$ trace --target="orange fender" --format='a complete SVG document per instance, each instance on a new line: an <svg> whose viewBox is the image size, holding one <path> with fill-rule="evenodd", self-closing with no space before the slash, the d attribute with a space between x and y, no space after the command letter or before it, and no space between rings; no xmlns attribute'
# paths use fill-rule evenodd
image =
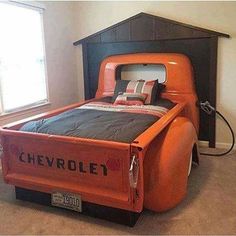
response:
<svg viewBox="0 0 236 236"><path fill-rule="evenodd" d="M166 129L162 131L150 145L147 151L144 163L144 207L157 212L165 211L177 205L185 197L187 190L188 171L191 153L194 145L197 143L197 138L196 131L191 121L184 117L177 117Z"/></svg>

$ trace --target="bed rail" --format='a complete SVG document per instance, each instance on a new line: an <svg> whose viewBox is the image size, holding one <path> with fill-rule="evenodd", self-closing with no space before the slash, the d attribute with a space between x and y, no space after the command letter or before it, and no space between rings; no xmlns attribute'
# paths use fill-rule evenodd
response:
<svg viewBox="0 0 236 236"><path fill-rule="evenodd" d="M156 122L148 129L140 135L133 141L132 146L136 147L140 150L145 150L154 139L169 123L173 121L175 117L179 116L184 111L186 103L183 102L178 104L173 108L164 116L162 117Z"/></svg>

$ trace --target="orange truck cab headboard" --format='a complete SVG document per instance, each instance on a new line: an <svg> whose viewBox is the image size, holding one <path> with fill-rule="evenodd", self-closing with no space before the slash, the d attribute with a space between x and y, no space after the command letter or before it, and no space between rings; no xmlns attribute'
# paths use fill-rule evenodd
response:
<svg viewBox="0 0 236 236"><path fill-rule="evenodd" d="M98 87L96 94L96 98L106 96L112 96L114 92L116 81L116 70L119 66L133 64L160 64L165 66L166 72L166 79L164 83L167 86L161 96L161 97L170 99L174 102L186 102L185 116L189 118L193 123L198 133L199 125L199 112L196 104L198 100L196 94L194 82L193 71L191 63L188 57L182 54L170 53L137 53L135 54L131 54L117 55L108 57L103 60L100 67Z"/></svg>

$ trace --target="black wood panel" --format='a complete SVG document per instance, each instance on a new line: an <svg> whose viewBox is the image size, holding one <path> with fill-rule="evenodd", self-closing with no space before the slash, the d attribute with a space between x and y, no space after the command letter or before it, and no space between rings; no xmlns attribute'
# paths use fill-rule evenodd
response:
<svg viewBox="0 0 236 236"><path fill-rule="evenodd" d="M88 70L89 62L88 64L87 49L87 44L82 44L83 56L83 70L84 78L89 78ZM88 79L84 79L84 90L85 98L87 98L91 97L90 90L90 83L89 85L90 80Z"/></svg>
<svg viewBox="0 0 236 236"><path fill-rule="evenodd" d="M93 37L90 38L90 42L92 43L96 43L101 42L101 35L99 35L101 34L97 35Z"/></svg>
<svg viewBox="0 0 236 236"><path fill-rule="evenodd" d="M155 39L175 39L194 38L198 38L209 37L209 34L208 34L204 32L200 31L185 27L181 25L177 24L173 24L169 23L170 22L156 20L155 25Z"/></svg>
<svg viewBox="0 0 236 236"><path fill-rule="evenodd" d="M116 27L116 41L118 42L125 41L129 41L131 37L130 31L131 23L132 22L128 22L123 24L122 24Z"/></svg>
<svg viewBox="0 0 236 236"><path fill-rule="evenodd" d="M217 87L216 89L217 82L216 84L217 72L217 61L218 37L212 37L210 40L210 63L209 68L210 66L209 87L210 87L209 94L209 100L212 106L215 107L216 107L216 95ZM212 128L212 131L210 127L215 127L216 125L216 119L215 114L212 114L210 118L209 119L209 129L210 129L209 134L209 146L211 147L215 147L215 129L213 130Z"/></svg>
<svg viewBox="0 0 236 236"><path fill-rule="evenodd" d="M112 30L107 31L102 34L101 35L101 42L107 42L116 41L116 29L112 29Z"/></svg>
<svg viewBox="0 0 236 236"><path fill-rule="evenodd" d="M117 43L94 43L88 44L88 57L89 67L87 80L88 80L87 84L89 84L90 96L85 98L88 99L94 97L97 89L98 83L98 76L100 64L102 60L108 56L113 55L124 54L129 53L148 52L150 53L155 52L176 53L180 53L184 54L189 57L193 65L195 76L195 83L197 92L199 99L203 101L208 100L214 99L214 96L211 97L209 96L210 92L209 82L210 78L210 53L211 49L210 44L210 38L204 38L202 39L193 39L175 40L153 41ZM200 118L200 140L209 140L209 119L206 115L201 113Z"/></svg>
<svg viewBox="0 0 236 236"><path fill-rule="evenodd" d="M131 22L131 40L134 41L135 41L154 40L155 38L154 27L155 21L153 18L149 17L145 18L141 17L139 18L133 19Z"/></svg>

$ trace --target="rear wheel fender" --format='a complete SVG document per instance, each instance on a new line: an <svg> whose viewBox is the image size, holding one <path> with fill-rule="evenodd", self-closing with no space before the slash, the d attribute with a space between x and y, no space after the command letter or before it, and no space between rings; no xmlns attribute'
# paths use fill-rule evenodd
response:
<svg viewBox="0 0 236 236"><path fill-rule="evenodd" d="M178 204L184 197L186 195L187 187L188 174L190 159L193 147L197 141L197 137L195 129L190 120L184 117L178 117L159 135L158 135L148 148L144 162L144 184L145 190L144 203L144 207L158 212L167 210Z"/></svg>

